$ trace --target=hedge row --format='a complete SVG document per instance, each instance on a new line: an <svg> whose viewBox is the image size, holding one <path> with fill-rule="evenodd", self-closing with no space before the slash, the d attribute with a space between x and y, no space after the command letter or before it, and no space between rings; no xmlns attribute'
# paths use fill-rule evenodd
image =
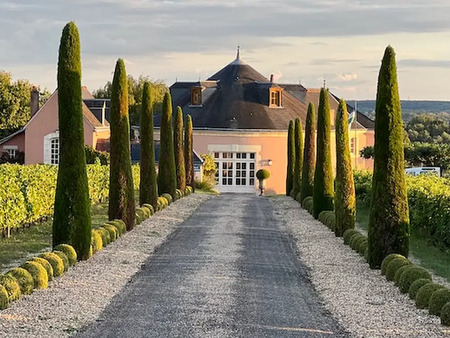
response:
<svg viewBox="0 0 450 338"><path fill-rule="evenodd" d="M450 246L450 179L446 178L440 178L436 176L426 175L422 175L414 177L407 175L406 180L408 192L408 198L411 228L417 231L430 240L432 244L443 249L448 249ZM372 173L368 171L355 171L354 176L356 193L358 200L369 205L371 196Z"/></svg>
<svg viewBox="0 0 450 338"><path fill-rule="evenodd" d="M0 166L0 185L2 188L0 191L0 230L19 227L25 224L33 223L53 214L53 206L55 198L55 194L57 174L57 166L47 165L30 165L4 164ZM87 166L88 177L91 203L95 204L106 199L109 193L109 167L96 164ZM133 166L133 172L134 184L135 190L139 188L140 175L139 166Z"/></svg>

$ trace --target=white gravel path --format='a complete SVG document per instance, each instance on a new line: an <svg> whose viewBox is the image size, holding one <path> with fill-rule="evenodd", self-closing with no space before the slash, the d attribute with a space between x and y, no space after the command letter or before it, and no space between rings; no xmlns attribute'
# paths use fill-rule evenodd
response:
<svg viewBox="0 0 450 338"><path fill-rule="evenodd" d="M341 238L337 238L329 229L316 220L294 200L285 196L277 196L270 199L275 209L275 213L284 220L296 242L300 258L310 269L310 277L313 284L323 299L326 307L348 331L353 333L354 337L435 337L450 336L450 330L440 325L440 317L428 315L428 310L418 310L408 296L403 294L377 270L371 270L363 258L344 244Z"/></svg>
<svg viewBox="0 0 450 338"><path fill-rule="evenodd" d="M122 289L156 248L163 243L172 232L176 229L176 225L187 219L198 206L212 195L193 194L176 202L147 220L130 232L124 235L116 242L111 244L88 260L79 263L62 276L51 282L47 290L39 290L11 304L10 308L0 311L0 337L65 337L96 320L102 311L110 302L114 295Z"/></svg>

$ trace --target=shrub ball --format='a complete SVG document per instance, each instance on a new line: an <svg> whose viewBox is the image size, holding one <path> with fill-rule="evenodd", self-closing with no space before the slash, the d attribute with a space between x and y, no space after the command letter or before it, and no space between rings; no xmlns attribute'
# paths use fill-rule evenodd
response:
<svg viewBox="0 0 450 338"><path fill-rule="evenodd" d="M54 253L52 252L49 252L39 255L39 257L45 259L52 265L53 271L53 276L56 277L61 276L64 272L64 263L60 257Z"/></svg>
<svg viewBox="0 0 450 338"><path fill-rule="evenodd" d="M166 205L170 205L173 201L173 199L171 195L167 193L164 193L160 196L163 197L167 200L167 202L168 204Z"/></svg>
<svg viewBox="0 0 450 338"><path fill-rule="evenodd" d="M9 305L9 297L7 292L4 286L0 285L0 310L6 309Z"/></svg>
<svg viewBox="0 0 450 338"><path fill-rule="evenodd" d="M34 288L37 289L44 289L48 287L48 277L46 269L40 264L36 262L32 261L27 261L21 265L21 269L22 268L28 271L31 275L33 279L34 283Z"/></svg>
<svg viewBox="0 0 450 338"><path fill-rule="evenodd" d="M414 268L416 267L412 264L411 264L400 267L398 270L397 270L394 276L394 284L397 286L399 286L401 276L405 273L410 269Z"/></svg>
<svg viewBox="0 0 450 338"><path fill-rule="evenodd" d="M109 232L105 229L100 227L94 230L95 232L99 233L102 239L102 243L103 247L105 247L110 244L111 240Z"/></svg>
<svg viewBox="0 0 450 338"><path fill-rule="evenodd" d="M51 281L53 278L53 269L50 263L46 260L42 258L38 257L35 257L31 260L38 263L42 265L45 269L47 273L48 281Z"/></svg>
<svg viewBox="0 0 450 338"><path fill-rule="evenodd" d="M69 260L67 256L64 252L60 251L53 251L53 253L60 257L63 262L65 272L69 270L70 266Z"/></svg>
<svg viewBox="0 0 450 338"><path fill-rule="evenodd" d="M432 280L427 278L421 278L416 280L415 280L411 285L408 292L410 299L415 300L417 295L417 293L421 287L429 283L432 283Z"/></svg>
<svg viewBox="0 0 450 338"><path fill-rule="evenodd" d="M258 180L264 180L269 178L270 176L270 172L268 170L264 169L261 169L256 172L256 176Z"/></svg>
<svg viewBox="0 0 450 338"><path fill-rule="evenodd" d="M429 302L431 297L433 293L439 289L443 288L443 286L438 284L432 283L433 282L426 284L419 289L416 296L416 307L420 309L423 309L429 306Z"/></svg>
<svg viewBox="0 0 450 338"><path fill-rule="evenodd" d="M65 244L60 244L54 248L54 251L60 251L64 253L67 257L69 261L70 266L72 266L76 265L77 261L77 254L75 250L71 245Z"/></svg>
<svg viewBox="0 0 450 338"><path fill-rule="evenodd" d="M353 229L347 229L343 234L343 236L344 244L349 245L349 242L351 238L354 234L359 233L357 230Z"/></svg>
<svg viewBox="0 0 450 338"><path fill-rule="evenodd" d="M22 296L23 295L27 295L32 293L33 292L34 282L33 278L30 273L26 270L22 268L18 267L20 268L15 268L9 271L7 274L15 278L20 288Z"/></svg>
<svg viewBox="0 0 450 338"><path fill-rule="evenodd" d="M142 206L143 208L147 208L150 212L150 216L153 216L154 214L154 209L152 205L148 204L143 204Z"/></svg>
<svg viewBox="0 0 450 338"><path fill-rule="evenodd" d="M389 281L393 281L395 277L395 274L399 268L405 265L412 264L404 257L397 257L399 258L394 258L388 265L386 271L386 279Z"/></svg>
<svg viewBox="0 0 450 338"><path fill-rule="evenodd" d="M440 319L441 317L441 324L445 326L450 326L450 302L448 302L442 307L441 312Z"/></svg>
<svg viewBox="0 0 450 338"><path fill-rule="evenodd" d="M117 228L119 229L120 235L124 234L126 231L126 227L125 223L121 220L117 219L114 220L107 223L113 225Z"/></svg>
<svg viewBox="0 0 450 338"><path fill-rule="evenodd" d="M95 253L103 249L103 243L101 235L98 231L92 230L91 237L91 245L93 253Z"/></svg>
<svg viewBox="0 0 450 338"><path fill-rule="evenodd" d="M405 257L399 254L397 254L393 253L395 254L390 254L383 259L381 266L381 274L384 275L386 274L386 270L388 265L393 259L398 258L402 258L402 257L406 259Z"/></svg>
<svg viewBox="0 0 450 338"><path fill-rule="evenodd" d="M430 299L429 304L429 312L430 314L440 316L442 308L446 303L450 302L450 290L445 288L441 288L443 289L439 289L433 293Z"/></svg>
<svg viewBox="0 0 450 338"><path fill-rule="evenodd" d="M114 242L116 241L118 237L119 237L117 228L114 226L110 224L106 224L102 226L105 229L109 232L111 241Z"/></svg>
<svg viewBox="0 0 450 338"><path fill-rule="evenodd" d="M0 285L2 285L6 290L8 294L8 298L10 302L20 299L21 293L20 287L17 281L14 277L7 275L0 275Z"/></svg>
<svg viewBox="0 0 450 338"><path fill-rule="evenodd" d="M414 267L414 268L406 271L400 278L399 283L400 291L403 293L408 293L413 282L419 279L426 279L431 280L431 274L425 269L421 267Z"/></svg>
<svg viewBox="0 0 450 338"><path fill-rule="evenodd" d="M364 237L364 238L359 244L357 248L357 251L360 255L364 257L365 255L365 253L368 247L368 241L366 237Z"/></svg>

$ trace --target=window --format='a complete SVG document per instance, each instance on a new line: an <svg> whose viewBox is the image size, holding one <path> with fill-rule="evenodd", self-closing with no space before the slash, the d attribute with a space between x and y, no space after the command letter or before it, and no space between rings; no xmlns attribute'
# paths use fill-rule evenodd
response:
<svg viewBox="0 0 450 338"><path fill-rule="evenodd" d="M59 138L52 138L50 144L50 164L58 164L59 162Z"/></svg>
<svg viewBox="0 0 450 338"><path fill-rule="evenodd" d="M191 105L200 106L202 105L202 88L200 87L194 87L192 88L191 89Z"/></svg>
<svg viewBox="0 0 450 338"><path fill-rule="evenodd" d="M356 143L356 138L351 138L350 143L350 153L353 154L355 153Z"/></svg>
<svg viewBox="0 0 450 338"><path fill-rule="evenodd" d="M271 88L270 91L270 99L269 106L272 107L281 107L281 89L279 88Z"/></svg>
<svg viewBox="0 0 450 338"><path fill-rule="evenodd" d="M18 151L18 146L10 146L8 145L3 147L4 152L8 154L9 159L15 159L17 155Z"/></svg>

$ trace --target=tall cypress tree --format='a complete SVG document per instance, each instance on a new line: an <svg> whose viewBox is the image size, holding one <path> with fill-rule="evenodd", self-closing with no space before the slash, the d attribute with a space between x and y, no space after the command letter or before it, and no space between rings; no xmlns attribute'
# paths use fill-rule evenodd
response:
<svg viewBox="0 0 450 338"><path fill-rule="evenodd" d="M79 32L74 22L69 22L63 29L59 48L58 71L57 77L58 85L59 152L59 165L54 207L53 232L53 247L62 244L69 244L73 246L79 258L83 260L89 257L91 234L90 201L84 144L84 138L81 87L81 65Z"/></svg>
<svg viewBox="0 0 450 338"><path fill-rule="evenodd" d="M158 178L158 189L160 194L169 193L175 200L176 196L176 187L177 183L176 178L175 161L173 141L172 120L172 108L171 97L169 93L166 93L163 100L160 133L160 156Z"/></svg>
<svg viewBox="0 0 450 338"><path fill-rule="evenodd" d="M309 103L307 115L306 119L305 136L305 141L303 161L302 175L301 186L301 201L303 201L306 197L313 196L314 177L315 165L315 135L316 127L315 108L313 103Z"/></svg>
<svg viewBox="0 0 450 338"><path fill-rule="evenodd" d="M290 197L290 193L293 188L294 171L295 163L295 139L294 126L294 122L291 120L289 123L288 133L287 148L287 162L286 185L286 195Z"/></svg>
<svg viewBox="0 0 450 338"><path fill-rule="evenodd" d="M195 191L194 171L193 154L193 125L191 116L187 115L186 123L185 128L185 134L184 151L185 159L186 181L186 185L192 187L193 191Z"/></svg>
<svg viewBox="0 0 450 338"><path fill-rule="evenodd" d="M300 118L295 118L295 128L294 126L295 137L294 144L295 142L295 156L294 169L293 184L293 188L291 192L291 197L295 199L297 195L300 191L301 185L301 173L303 166L303 132L301 123Z"/></svg>
<svg viewBox="0 0 450 338"><path fill-rule="evenodd" d="M112 85L111 100L111 119L110 128L111 132L110 143L110 177L109 200L109 209L108 214L110 220L117 219L121 219L125 222L128 231L133 229L135 224L135 214L134 185L132 176L132 172L130 150L130 129L128 111L128 87L127 78L124 61L119 58L116 64Z"/></svg>
<svg viewBox="0 0 450 338"><path fill-rule="evenodd" d="M369 263L371 268L379 268L382 261L388 254L395 253L407 256L409 252L409 213L404 168L403 129L396 71L395 53L392 47L388 46L385 51L379 74L376 103L374 158L374 167L372 185L372 193L369 222L368 241Z"/></svg>
<svg viewBox="0 0 450 338"><path fill-rule="evenodd" d="M330 111L328 95L328 90L322 87L320 94L318 113L317 136L317 153L314 179L313 200L314 207L313 214L316 219L321 212L327 210L333 210L333 199L334 195L333 176L331 157L331 132Z"/></svg>
<svg viewBox="0 0 450 338"><path fill-rule="evenodd" d="M158 189L156 179L155 157L154 146L153 117L153 105L151 93L151 85L148 81L144 83L143 91L141 117L140 130L141 145L140 154L140 184L139 195L140 205L147 203L153 206L155 211L157 207Z"/></svg>
<svg viewBox="0 0 450 338"><path fill-rule="evenodd" d="M175 161L176 171L177 185L177 189L181 189L184 193L186 186L186 175L184 154L183 143L183 115L181 107L177 106L177 112L175 118L174 142L175 150Z"/></svg>
<svg viewBox="0 0 450 338"><path fill-rule="evenodd" d="M335 120L336 146L336 183L335 206L335 211L336 225L335 232L336 236L342 236L347 229L353 229L355 225L356 205L355 189L354 184L349 145L348 124L348 115L346 102L341 98Z"/></svg>

